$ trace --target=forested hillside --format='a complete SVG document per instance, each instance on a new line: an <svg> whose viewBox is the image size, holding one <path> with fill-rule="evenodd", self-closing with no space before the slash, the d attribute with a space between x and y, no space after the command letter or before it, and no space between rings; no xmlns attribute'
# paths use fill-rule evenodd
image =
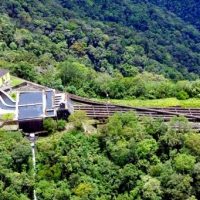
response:
<svg viewBox="0 0 200 200"><path fill-rule="evenodd" d="M18 132L7 132L0 129L0 199L5 200L29 200L33 199L33 190L36 189L36 195L38 200L62 200L66 199L73 200L141 200L198 200L200 197L200 135L192 129L187 120L183 117L175 117L167 124L161 119L154 119L150 117L139 117L134 112L124 113L117 113L108 119L107 123L88 133L84 132L85 126L89 122L84 112L80 111L69 116L69 121L70 131L64 130L65 126L65 122L61 120L56 123L53 119L46 119L44 123L49 135L45 137L38 137L36 143L36 173L35 178L32 166L31 151L31 143Z"/></svg>
<svg viewBox="0 0 200 200"><path fill-rule="evenodd" d="M145 70L163 74L167 77L174 79L180 79L184 77L190 79L194 78L194 75L189 75L188 71L196 74L200 74L199 68L200 60L200 32L192 26L188 25L175 16L151 4L145 3L136 3L132 1L59 1L39 0L30 1L26 0L20 1L6 0L2 0L0 4L1 18L1 66L5 64L8 65L22 61L27 62L35 66L39 66L43 69L48 66L65 60L71 56L80 62L99 71L105 71L112 74L114 69L118 69L122 74L127 75L130 69L138 69L141 71Z"/></svg>
<svg viewBox="0 0 200 200"><path fill-rule="evenodd" d="M180 0L173 1L161 0L15 0L0 0L0 68L8 68L13 75L54 88L83 96L99 98L100 97L118 99L156 99L170 97L175 97L179 99L200 98L200 21L198 20L200 7L198 1ZM134 200L195 200L200 199L200 134L191 129L191 125L184 117L175 117L167 124L161 119L154 120L148 117L139 117L134 113L116 113L103 124L93 127L84 112L76 112L69 117L67 125L64 120L55 121L51 118L44 120L44 129L48 132L45 138L38 137L35 145L36 153L36 170L34 174L31 156L31 146L27 139L23 138L21 132L7 132L0 129L0 200L26 200L33 199L33 192L35 188L37 200ZM90 132L85 131L87 126L91 128Z"/></svg>
<svg viewBox="0 0 200 200"><path fill-rule="evenodd" d="M0 199L5 200L25 200L32 199L33 195L33 189L34 183L32 167L31 152L31 148L29 143L27 139L23 138L21 132L8 132L0 130Z"/></svg>
<svg viewBox="0 0 200 200"><path fill-rule="evenodd" d="M0 166L0 189L1 199L12 200L26 200L33 199L33 187L35 187L38 200L62 200L66 199L73 200L139 200L196 200L200 198L200 135L192 131L189 124L185 118L173 118L168 125L161 120L154 120L151 118L140 118L134 113L118 113L111 117L106 125L98 129L98 133L84 133L82 122L86 122L82 115L76 113L72 116L70 121L74 124L74 130L55 133L48 137L38 139L36 143L36 179L34 180L31 172L30 147L25 139L20 136L20 133L0 132L0 145L1 149ZM178 125L177 130L173 127ZM48 127L52 127L52 122Z"/></svg>
<svg viewBox="0 0 200 200"><path fill-rule="evenodd" d="M200 12L200 1L198 0L175 0L171 1L163 0L149 0L149 2L167 9L168 10L174 13L178 16L182 18L184 20L194 25L199 29L200 29L200 18L199 20ZM141 2L140 0L139 2Z"/></svg>

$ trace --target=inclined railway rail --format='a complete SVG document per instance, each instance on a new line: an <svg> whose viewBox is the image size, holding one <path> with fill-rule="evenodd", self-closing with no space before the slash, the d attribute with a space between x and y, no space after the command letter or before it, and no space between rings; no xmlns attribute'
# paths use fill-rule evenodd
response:
<svg viewBox="0 0 200 200"><path fill-rule="evenodd" d="M85 111L88 117L96 119L105 119L117 112L125 112L132 111L136 112L139 116L150 116L154 118L161 118L165 120L163 121L169 121L172 117L177 116L183 116L187 118L190 122L200 122L200 109L192 108L171 107L169 108L141 108L137 107L125 106L118 105L107 103L103 103L90 100L74 95L69 94L69 98L71 101L73 105L74 111L80 110Z"/></svg>
<svg viewBox="0 0 200 200"><path fill-rule="evenodd" d="M110 116L117 112L127 112L131 111L136 112L138 116L149 116L155 119L158 118L162 118L166 122L170 121L171 118L175 116L182 116L186 117L191 124L194 129L200 131L200 108L184 108L180 107L158 108L153 108L135 107L119 105L108 103L104 103L77 96L69 93L65 94L59 91L55 91L55 98L52 94L52 102L55 102L51 106L54 111L55 117L58 112L59 106L64 105L64 109L60 106L61 111L66 112L67 110L67 115L76 111L80 110L85 111L88 117L99 120L100 122L104 122ZM26 91L39 92L45 91L50 89L45 87L28 81L24 81L23 83L17 86L10 88L13 91L24 92ZM4 92L0 92L0 105L1 109L10 110L12 111L15 110L15 103L17 102L12 102ZM64 100L58 101L59 94L65 95ZM47 107L49 107L49 101L47 101ZM49 115L45 117L50 117ZM35 123L37 119L33 122ZM35 124L32 125L35 127ZM14 122L17 123L17 121ZM31 99L33 98L28 98Z"/></svg>
<svg viewBox="0 0 200 200"><path fill-rule="evenodd" d="M121 112L134 111L140 116L150 116L154 118L162 118L166 121L169 121L172 117L177 116L183 116L187 118L190 122L200 122L200 108L183 108L179 107L161 108L142 108L128 106L124 106L107 103L103 103L91 100L75 95L71 94L67 94L68 98L68 103L67 101L69 112L72 113L73 111L80 110L86 111L88 117L90 117L96 119L105 119L107 118L116 112ZM40 89L44 91L45 87L31 82L26 81L20 86L18 86L17 90L20 90L25 88L23 87L27 87L28 91L31 88L36 88L33 90L38 90Z"/></svg>

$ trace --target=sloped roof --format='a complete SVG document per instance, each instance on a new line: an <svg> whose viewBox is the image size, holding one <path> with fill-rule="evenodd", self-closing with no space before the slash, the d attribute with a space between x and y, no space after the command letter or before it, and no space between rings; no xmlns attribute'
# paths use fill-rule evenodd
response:
<svg viewBox="0 0 200 200"><path fill-rule="evenodd" d="M0 77L1 77L8 73L9 71L5 69L0 69Z"/></svg>

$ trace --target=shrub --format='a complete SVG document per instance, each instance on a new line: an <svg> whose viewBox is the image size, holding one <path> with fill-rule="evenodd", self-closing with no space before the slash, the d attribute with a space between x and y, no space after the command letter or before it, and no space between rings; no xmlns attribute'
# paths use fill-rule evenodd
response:
<svg viewBox="0 0 200 200"><path fill-rule="evenodd" d="M83 125L83 122L87 120L87 116L85 111L77 111L75 112L71 115L69 117L69 122L72 122L77 130L82 130L83 128L82 123Z"/></svg>
<svg viewBox="0 0 200 200"><path fill-rule="evenodd" d="M62 131L65 130L66 121L64 120L58 120L57 123L57 129L58 131Z"/></svg>
<svg viewBox="0 0 200 200"><path fill-rule="evenodd" d="M17 96L17 94L16 93L12 93L11 95L12 99L16 100Z"/></svg>
<svg viewBox="0 0 200 200"><path fill-rule="evenodd" d="M57 125L56 121L51 118L46 118L48 119L44 119L43 124L43 128L50 133L56 132L55 131L57 127Z"/></svg>
<svg viewBox="0 0 200 200"><path fill-rule="evenodd" d="M175 158L175 166L177 170L182 171L188 171L193 169L195 164L195 157L191 155L183 154L178 154Z"/></svg>
<svg viewBox="0 0 200 200"><path fill-rule="evenodd" d="M156 141L153 139L145 139L143 140L137 144L137 147L136 152L138 156L138 157L143 158L149 158L149 156L153 155L157 150L158 149L158 145Z"/></svg>
<svg viewBox="0 0 200 200"><path fill-rule="evenodd" d="M185 141L185 146L191 150L192 152L198 155L200 155L200 135L198 134L191 133L187 135L186 134Z"/></svg>
<svg viewBox="0 0 200 200"><path fill-rule="evenodd" d="M14 113L8 113L1 115L1 120L6 121L8 121L13 120L14 116Z"/></svg>
<svg viewBox="0 0 200 200"><path fill-rule="evenodd" d="M185 100L189 98L189 97L188 93L182 90L183 91L179 91L176 96L177 98L177 99L181 100Z"/></svg>

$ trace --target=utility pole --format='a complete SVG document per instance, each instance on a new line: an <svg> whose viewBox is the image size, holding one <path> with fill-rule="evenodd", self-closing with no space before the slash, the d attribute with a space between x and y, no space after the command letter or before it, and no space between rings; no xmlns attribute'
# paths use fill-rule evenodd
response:
<svg viewBox="0 0 200 200"><path fill-rule="evenodd" d="M32 134L29 134L29 139L31 143L32 155L33 171L34 169L33 175L35 181L36 173L36 165L35 150L35 142L36 138L34 133L30 133ZM34 200L37 200L36 191L34 187L33 194Z"/></svg>

